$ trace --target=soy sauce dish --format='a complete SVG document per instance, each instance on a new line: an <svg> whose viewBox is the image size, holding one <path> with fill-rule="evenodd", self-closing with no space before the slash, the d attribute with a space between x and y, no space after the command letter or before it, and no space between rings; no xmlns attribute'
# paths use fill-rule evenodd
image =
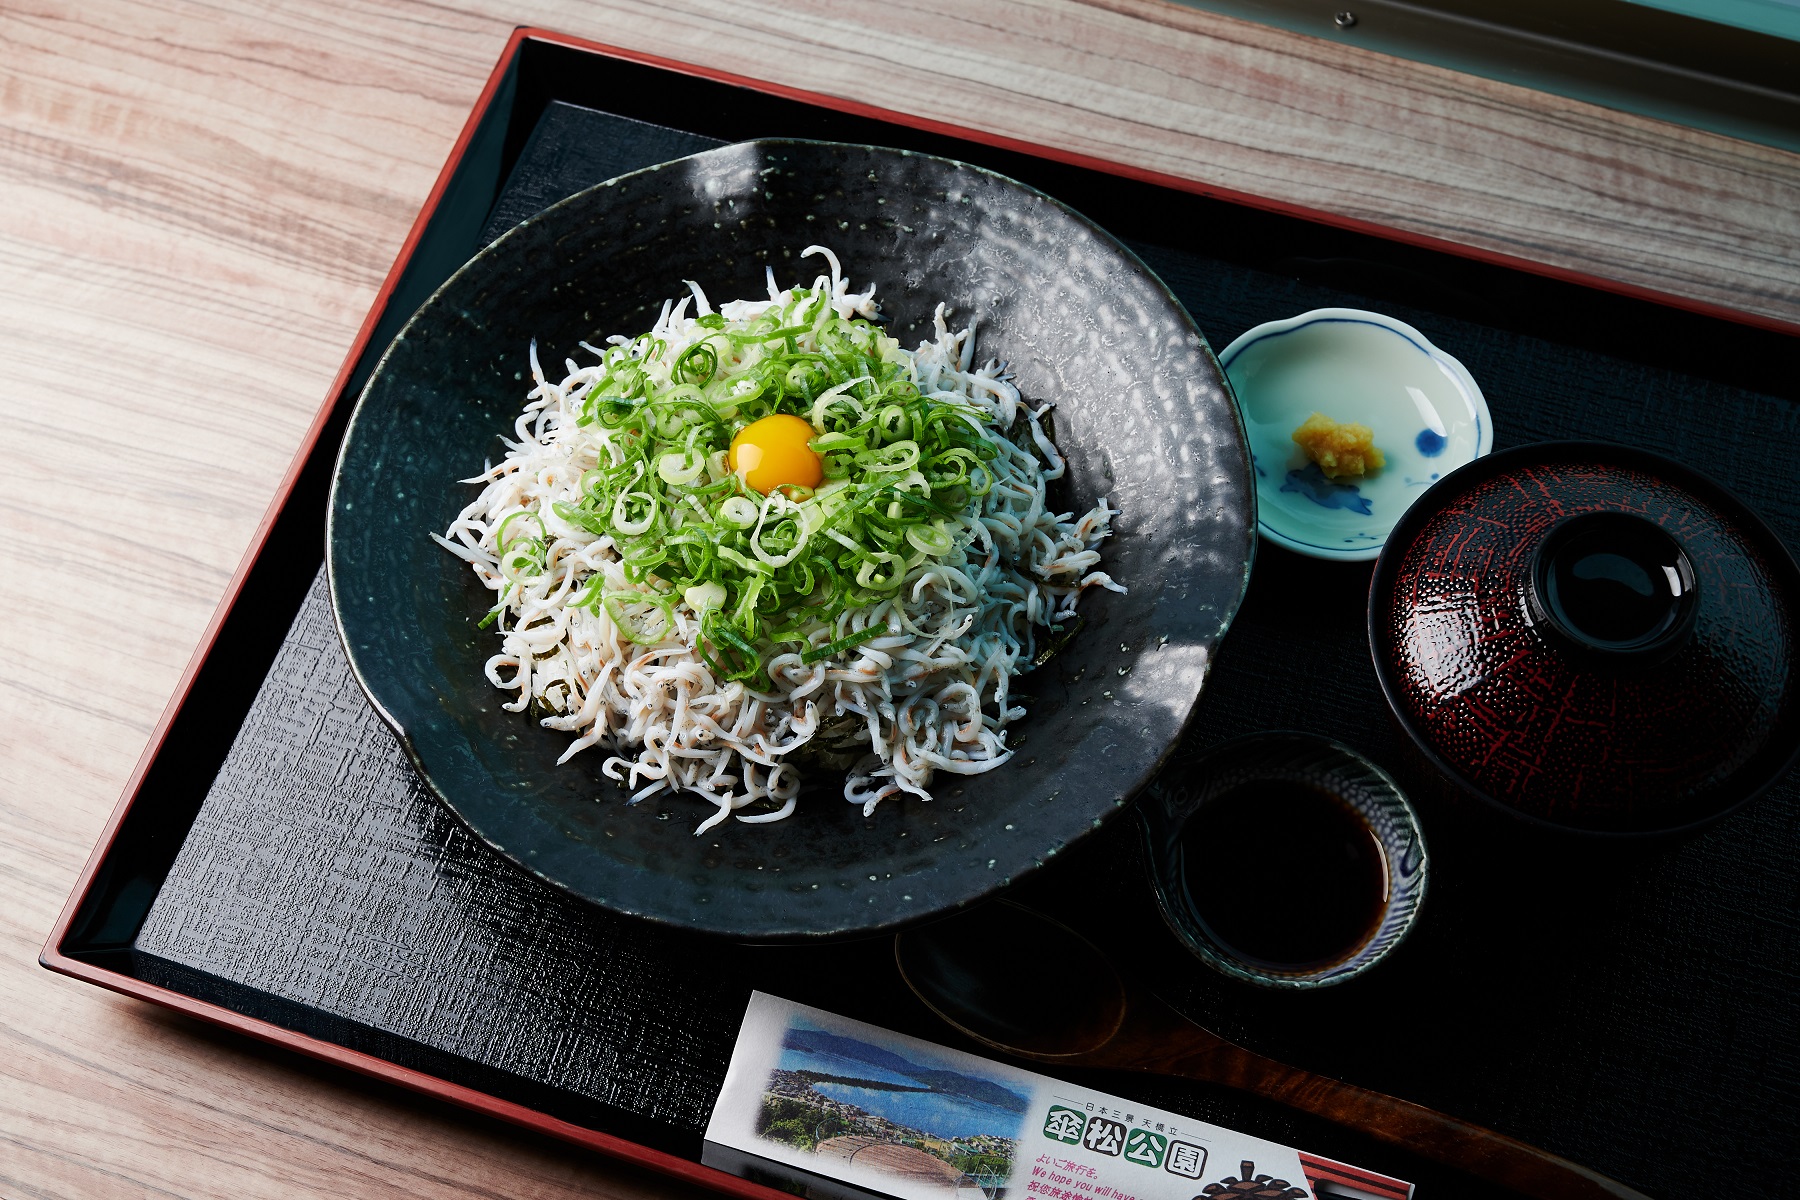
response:
<svg viewBox="0 0 1800 1200"><path fill-rule="evenodd" d="M1308 557L1361 562L1376 559L1396 522L1425 490L1446 474L1492 451L1493 423L1480 388L1464 366L1408 324L1375 312L1329 307L1256 326L1232 341L1219 357L1235 392L1253 456L1260 533L1264 539ZM1292 434L1315 413L1369 428L1386 464L1362 474L1331 477L1296 444Z"/></svg>
<svg viewBox="0 0 1800 1200"><path fill-rule="evenodd" d="M1171 932L1200 960L1232 979L1278 990L1310 990L1360 977L1388 957L1414 927L1426 890L1429 862L1417 816L1399 786L1379 767L1346 746L1314 734L1279 731L1246 736L1197 755L1172 761L1147 788L1138 807L1158 907Z"/></svg>

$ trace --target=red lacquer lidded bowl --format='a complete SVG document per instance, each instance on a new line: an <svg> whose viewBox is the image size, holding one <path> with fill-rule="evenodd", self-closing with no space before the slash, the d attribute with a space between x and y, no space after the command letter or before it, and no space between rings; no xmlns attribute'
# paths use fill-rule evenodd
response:
<svg viewBox="0 0 1800 1200"><path fill-rule="evenodd" d="M1768 788L1800 755L1800 569L1780 539L1733 495L1681 464L1643 451L1599 443L1539 443L1482 458L1439 481L1401 520L1380 556L1370 588L1369 631L1376 672L1396 718L1434 767L1469 794L1526 819L1583 832L1626 836L1676 833L1714 820Z"/></svg>

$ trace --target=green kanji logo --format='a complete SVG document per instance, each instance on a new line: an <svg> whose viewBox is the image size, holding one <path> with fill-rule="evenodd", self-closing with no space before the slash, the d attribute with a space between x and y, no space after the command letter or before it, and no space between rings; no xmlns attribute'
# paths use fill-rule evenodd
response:
<svg viewBox="0 0 1800 1200"><path fill-rule="evenodd" d="M1125 1147L1124 1158L1135 1163L1154 1169L1162 1166L1169 1140L1164 1136L1141 1129L1132 1131L1127 1138Z"/></svg>
<svg viewBox="0 0 1800 1200"><path fill-rule="evenodd" d="M1043 1129L1044 1136L1069 1144L1076 1144L1080 1142L1086 1119L1084 1115L1074 1110L1054 1105L1049 1111Z"/></svg>

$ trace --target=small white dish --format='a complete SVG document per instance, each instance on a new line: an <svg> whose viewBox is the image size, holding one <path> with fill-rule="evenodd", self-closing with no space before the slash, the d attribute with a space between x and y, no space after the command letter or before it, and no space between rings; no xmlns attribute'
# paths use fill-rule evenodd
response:
<svg viewBox="0 0 1800 1200"><path fill-rule="evenodd" d="M1486 401L1468 370L1409 325L1376 312L1328 307L1256 326L1232 341L1218 357L1233 387L1248 436L1256 477L1260 533L1269 540L1309 557L1347 561L1376 559L1394 525L1418 497L1441 476L1492 451L1493 427ZM1339 422L1366 424L1387 461L1384 467L1359 478L1329 481L1292 440L1291 434L1316 410Z"/></svg>

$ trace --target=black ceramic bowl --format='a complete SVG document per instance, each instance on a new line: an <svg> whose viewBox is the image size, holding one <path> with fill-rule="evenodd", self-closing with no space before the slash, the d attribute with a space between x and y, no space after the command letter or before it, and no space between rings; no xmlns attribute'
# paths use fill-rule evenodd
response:
<svg viewBox="0 0 1800 1200"><path fill-rule="evenodd" d="M1777 535L1728 491L1679 463L1634 448L1568 441L1519 447L1466 465L1432 487L1402 518L1381 554L1370 585L1369 634L1378 679L1398 721L1437 772L1467 795L1540 826L1613 837L1667 836L1701 827L1759 794L1790 768L1800 750L1800 569Z"/></svg>
<svg viewBox="0 0 1800 1200"><path fill-rule="evenodd" d="M356 675L435 791L483 839L544 879L611 910L748 940L793 940L887 929L972 901L1039 865L1119 811L1177 740L1245 586L1256 531L1249 463L1235 405L1206 341L1164 285L1120 243L1056 201L1009 179L953 161L872 147L765 140L729 146L612 180L562 202L508 233L452 277L395 338L366 389L346 436L331 503L328 558L334 610ZM1061 655L1016 685L1033 698L1012 762L985 775L938 781L933 802L884 802L869 819L841 798L841 779L815 780L790 819L754 826L729 822L698 838L691 832L711 807L694 797L661 795L634 806L598 772L606 754L592 750L557 768L567 737L505 710L481 670L498 641L476 624L492 600L463 564L430 541L474 494L458 481L498 456L528 388L527 346L534 337L545 365L582 356L576 342L649 329L664 301L696 279L715 301L765 294L765 266L784 284L811 281L819 260L798 260L809 243L829 244L853 280L875 282L890 330L909 346L923 338L940 299L960 322L978 321L977 357L1008 361L1028 399L1056 401L1055 432L1069 469L1051 500L1059 511L1083 511L1107 494L1120 511L1103 563L1129 594L1091 590L1081 605L1087 625Z"/></svg>

